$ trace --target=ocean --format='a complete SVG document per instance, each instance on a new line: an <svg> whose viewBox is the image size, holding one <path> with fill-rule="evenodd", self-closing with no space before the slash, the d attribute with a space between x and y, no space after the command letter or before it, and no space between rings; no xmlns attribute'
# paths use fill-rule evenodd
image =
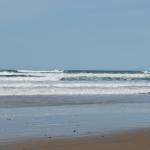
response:
<svg viewBox="0 0 150 150"><path fill-rule="evenodd" d="M57 70L36 71L28 70L0 70L0 144L5 142L23 138L44 137L61 138L100 134L106 134L112 132L125 131L140 128L148 128L150 124L150 72L146 71L102 71L80 70L63 70L65 71Z"/></svg>
<svg viewBox="0 0 150 150"><path fill-rule="evenodd" d="M0 96L17 95L120 95L141 94L145 94L150 93L150 71L109 71L87 70L48 70L44 71L22 70L0 70Z"/></svg>

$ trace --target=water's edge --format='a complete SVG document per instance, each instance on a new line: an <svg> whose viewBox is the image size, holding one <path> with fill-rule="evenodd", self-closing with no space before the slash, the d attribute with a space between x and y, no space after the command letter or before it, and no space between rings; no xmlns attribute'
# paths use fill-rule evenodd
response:
<svg viewBox="0 0 150 150"><path fill-rule="evenodd" d="M150 103L150 94L139 94L135 95L56 95L37 95L29 96L25 95L19 96L0 96L0 108L8 108L15 107L13 108L22 107L36 107L41 106L39 107L50 106L56 106L71 105L75 105L94 104L102 104L121 103Z"/></svg>

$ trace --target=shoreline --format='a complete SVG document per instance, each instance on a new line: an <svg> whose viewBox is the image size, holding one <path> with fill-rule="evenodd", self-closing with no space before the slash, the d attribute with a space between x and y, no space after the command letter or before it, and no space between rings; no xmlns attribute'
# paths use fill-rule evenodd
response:
<svg viewBox="0 0 150 150"><path fill-rule="evenodd" d="M101 95L71 96L8 96L0 97L0 118L1 126L0 134L1 138L0 143L0 150L50 150L48 149L57 150L98 150L102 149L107 150L107 149L116 150L149 150L150 146L150 121L149 117L150 111L150 94L146 95ZM87 105L89 104L95 104L93 105Z"/></svg>
<svg viewBox="0 0 150 150"><path fill-rule="evenodd" d="M56 150L85 150L83 149L89 150L93 149L94 150L105 149L105 150L109 149L114 150L141 150L149 150L150 146L149 140L150 138L150 128L145 128L140 129L130 130L126 131L107 134L105 134L94 135L79 137L67 138L63 138L53 139L52 137L42 138L25 139L19 140L15 142L10 142L1 144L0 147L1 150L34 150L32 149L39 150L47 150L51 149Z"/></svg>
<svg viewBox="0 0 150 150"><path fill-rule="evenodd" d="M135 95L130 98L127 96L120 96L100 97L75 97L56 97L53 99L52 97L48 97L49 103L54 107L48 106L42 108L41 103L45 104L45 98L38 97L34 97L34 100L32 99L33 97L27 97L28 101L23 97L19 97L16 99L16 97L10 97L9 102L11 103L3 103L10 107L0 107L0 129L0 137L1 141L3 141L25 137L46 137L47 135L53 137L67 137L79 135L84 135L88 133L93 134L120 131L125 131L128 129L145 128L150 127L150 121L149 117L150 111L150 99L149 95L140 95L142 96ZM66 105L63 103L71 100L71 102L79 101L94 101L92 105L70 105L72 104ZM19 107L22 102L27 103L30 107ZM38 107L32 107L32 100L37 104L41 106ZM105 102L100 104L95 103L95 99L102 101L104 100ZM110 98L114 102L112 103L106 103ZM58 104L58 98L63 104L63 106ZM53 102L57 102L57 106L53 106ZM17 101L21 101L18 105ZM14 102L15 98L17 102ZM114 103L116 99L117 103ZM73 131L76 130L76 132Z"/></svg>
<svg viewBox="0 0 150 150"><path fill-rule="evenodd" d="M0 108L12 108L31 107L36 107L41 106L39 107L52 106L56 106L75 105L100 104L104 104L123 103L150 103L150 94L135 94L131 95L32 95L10 96L0 96ZM141 100L142 98L142 102Z"/></svg>

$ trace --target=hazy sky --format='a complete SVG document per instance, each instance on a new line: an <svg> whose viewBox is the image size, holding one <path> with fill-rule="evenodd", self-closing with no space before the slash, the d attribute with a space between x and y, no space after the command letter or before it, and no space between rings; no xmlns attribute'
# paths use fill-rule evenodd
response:
<svg viewBox="0 0 150 150"><path fill-rule="evenodd" d="M53 68L64 69L124 69L150 69L150 0L0 0L0 68L43 69L49 69Z"/></svg>

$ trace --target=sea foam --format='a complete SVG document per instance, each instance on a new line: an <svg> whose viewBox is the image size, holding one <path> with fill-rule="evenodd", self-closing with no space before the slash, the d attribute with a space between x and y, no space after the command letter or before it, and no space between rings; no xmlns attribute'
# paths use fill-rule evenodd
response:
<svg viewBox="0 0 150 150"><path fill-rule="evenodd" d="M85 95L89 94L93 95L110 94L139 94L150 93L150 73L147 71L110 71L98 71L82 70L78 71L68 70L44 70L40 71L34 70L0 70L0 95Z"/></svg>

